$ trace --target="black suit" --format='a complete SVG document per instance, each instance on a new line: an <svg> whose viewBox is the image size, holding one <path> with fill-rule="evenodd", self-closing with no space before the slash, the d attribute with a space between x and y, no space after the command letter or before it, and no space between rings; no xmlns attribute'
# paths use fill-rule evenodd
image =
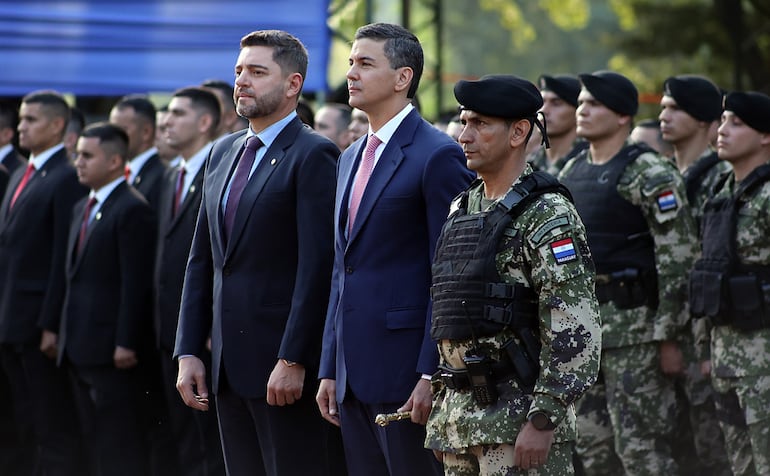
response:
<svg viewBox="0 0 770 476"><path fill-rule="evenodd" d="M67 249L67 289L61 324L59 351L59 360L68 364L78 407L78 413L97 475L116 474L134 475L145 474L146 458L138 401L143 386L138 381L138 368L123 370L115 368L113 357L116 345L137 351L140 365L147 364L143 350L147 348L146 336L151 325L152 276L156 227L154 215L142 196L122 181L104 201L88 228L81 252L76 251L87 198L82 199L74 208Z"/></svg>
<svg viewBox="0 0 770 476"><path fill-rule="evenodd" d="M159 205L159 231L155 270L155 327L157 343L160 349L164 391L167 401L171 426L178 448L180 473L186 476L199 476L224 474L224 467L215 412L213 406L209 412L200 412L189 408L183 403L175 386L178 368L176 360L172 359L185 271L203 191L204 168L202 166L188 187L185 196L175 213L173 209L177 187L178 169L169 169L163 182ZM210 352L205 352L201 356L210 368Z"/></svg>
<svg viewBox="0 0 770 476"><path fill-rule="evenodd" d="M79 474L76 459L79 440L76 431L76 420L73 415L73 404L64 373L39 351L42 329L58 332L65 285L64 268L68 230L73 203L87 192L78 182L75 172L63 148L49 158L45 164L32 175L10 211L9 204L25 172L26 167L17 167L10 179L0 210L0 355L11 386L14 405L26 451L39 451L36 458L48 474Z"/></svg>
<svg viewBox="0 0 770 476"><path fill-rule="evenodd" d="M167 169L158 154L154 154L147 160L134 178L131 184L147 201L156 213L156 216L159 215L158 209L161 191L163 187L163 179Z"/></svg>
<svg viewBox="0 0 770 476"><path fill-rule="evenodd" d="M19 153L15 150L11 150L8 154L0 159L0 197L4 196L5 191L10 177L19 166L23 165L25 161Z"/></svg>
<svg viewBox="0 0 770 476"><path fill-rule="evenodd" d="M225 457L230 475L287 474L325 474L327 428L320 418L314 399L322 330L329 291L332 259L332 222L335 163L338 151L334 144L306 127L295 116L270 145L243 191L234 220L232 235L226 243L223 234L222 200L235 166L244 148L246 131L229 135L215 144L208 160L203 199L186 273L175 352L176 356L187 354L200 355L210 332L212 339L212 365L213 389L216 394ZM268 379L279 358L301 363L306 369L303 397L293 404L280 407L267 406L265 398Z"/></svg>

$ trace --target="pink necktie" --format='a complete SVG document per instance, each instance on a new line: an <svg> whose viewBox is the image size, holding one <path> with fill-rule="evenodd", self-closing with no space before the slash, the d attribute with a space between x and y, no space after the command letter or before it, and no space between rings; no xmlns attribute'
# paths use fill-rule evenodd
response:
<svg viewBox="0 0 770 476"><path fill-rule="evenodd" d="M382 142L376 135L373 134L368 137L366 147L362 158L359 167L354 183L349 205L348 222L348 235L351 232L363 194L374 167L375 157L375 152L377 148Z"/></svg>
<svg viewBox="0 0 770 476"><path fill-rule="evenodd" d="M13 195L11 201L9 205L9 210L12 209L17 199L27 184L32 175L35 171L35 166L31 161L28 165L26 170Z"/></svg>

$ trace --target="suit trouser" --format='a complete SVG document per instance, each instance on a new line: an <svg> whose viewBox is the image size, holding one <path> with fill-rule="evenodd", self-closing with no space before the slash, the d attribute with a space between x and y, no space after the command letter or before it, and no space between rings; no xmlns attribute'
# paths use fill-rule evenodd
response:
<svg viewBox="0 0 770 476"><path fill-rule="evenodd" d="M56 367L55 361L45 356L39 349L37 343L31 344L4 344L0 346L3 366L8 378L16 417L21 454L28 461L36 461L37 471L50 476L82 475L82 439L74 409L75 405L67 380L66 372Z"/></svg>
<svg viewBox="0 0 770 476"><path fill-rule="evenodd" d="M351 476L426 476L444 474L441 465L435 458L431 450L425 448L425 427L408 421L397 422L384 427L375 424L375 418L378 413L393 413L404 403L377 404L366 404L358 400L348 388L344 401L339 406L343 440L348 470Z"/></svg>
<svg viewBox="0 0 770 476"><path fill-rule="evenodd" d="M229 476L339 476L333 470L335 464L332 445L328 443L333 436L329 424L320 415L314 397L316 389L306 387L301 398L293 404L282 406L269 406L264 398L243 398L231 389L223 370L220 374L218 392L216 396L217 411L226 469Z"/></svg>
<svg viewBox="0 0 770 476"><path fill-rule="evenodd" d="M217 476L225 474L224 464L219 433L214 399L211 399L208 413L189 408L184 403L175 386L178 372L178 364L169 351L161 350L161 367L163 372L164 392L169 412L169 419L178 450L179 473L185 476ZM207 369L211 369L211 359L209 353L203 362ZM210 389L212 383L207 378L207 384Z"/></svg>
<svg viewBox="0 0 770 476"><path fill-rule="evenodd" d="M106 365L82 366L69 364L71 382L76 401L77 411L84 433L93 472L96 476L132 476L148 474L147 469L148 454L140 411L141 407L142 389L136 368L124 370Z"/></svg>

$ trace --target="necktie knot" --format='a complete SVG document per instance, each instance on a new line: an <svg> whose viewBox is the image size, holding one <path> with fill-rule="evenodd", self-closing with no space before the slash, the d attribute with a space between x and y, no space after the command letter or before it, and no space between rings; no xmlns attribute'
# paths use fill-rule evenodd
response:
<svg viewBox="0 0 770 476"><path fill-rule="evenodd" d="M263 144L259 137L255 136L251 136L246 140L245 147L245 148L251 151L255 151L259 149Z"/></svg>
<svg viewBox="0 0 770 476"><path fill-rule="evenodd" d="M371 134L368 138L366 147L365 154L374 154L376 150L382 142L375 134Z"/></svg>

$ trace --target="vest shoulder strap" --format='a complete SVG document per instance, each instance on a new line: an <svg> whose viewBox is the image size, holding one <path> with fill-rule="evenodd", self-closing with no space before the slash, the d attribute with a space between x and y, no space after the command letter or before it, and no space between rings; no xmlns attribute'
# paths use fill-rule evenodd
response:
<svg viewBox="0 0 770 476"><path fill-rule="evenodd" d="M687 170L685 175L686 193L688 199L691 204L695 197L695 193L702 178L709 170L720 162L718 155L714 152L713 152L703 159L697 162Z"/></svg>
<svg viewBox="0 0 770 476"><path fill-rule="evenodd" d="M573 202L572 196L567 188L551 175L543 171L535 171L516 184L502 200L497 204L507 210L507 214L518 215L527 205L540 196L546 193L558 193L564 196L571 202Z"/></svg>

